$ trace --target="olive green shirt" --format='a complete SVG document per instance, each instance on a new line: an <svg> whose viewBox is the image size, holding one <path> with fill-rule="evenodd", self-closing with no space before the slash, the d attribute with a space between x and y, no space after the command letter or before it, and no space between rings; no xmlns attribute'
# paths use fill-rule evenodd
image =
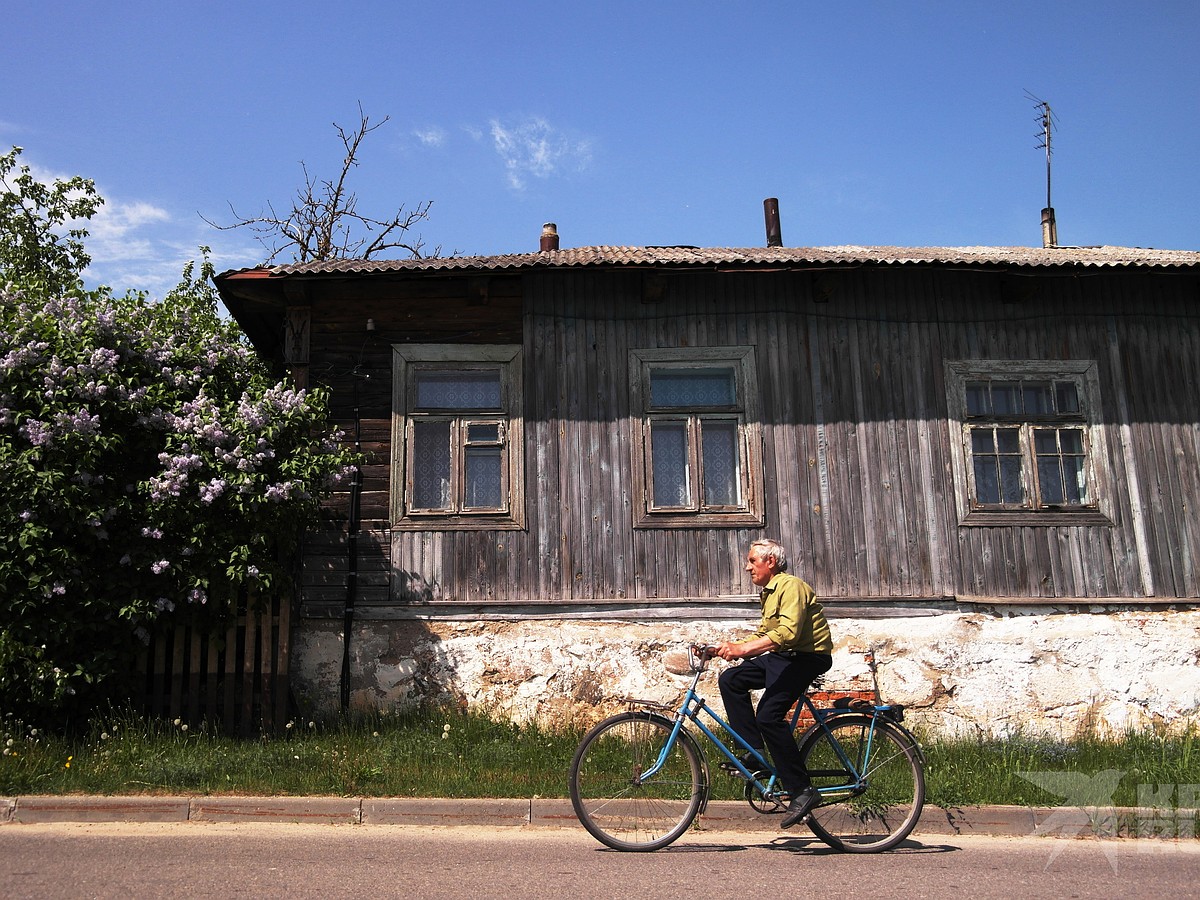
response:
<svg viewBox="0 0 1200 900"><path fill-rule="evenodd" d="M754 637L767 637L774 643L776 650L792 650L812 653L831 654L833 649L831 633L822 608L812 588L800 578L781 572L775 574L760 593L761 621Z"/></svg>

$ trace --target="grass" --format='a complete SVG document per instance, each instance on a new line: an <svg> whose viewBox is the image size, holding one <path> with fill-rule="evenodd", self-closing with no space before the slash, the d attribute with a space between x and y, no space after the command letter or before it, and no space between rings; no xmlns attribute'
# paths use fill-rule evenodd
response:
<svg viewBox="0 0 1200 900"><path fill-rule="evenodd" d="M0 796L31 794L215 794L413 797L567 797L567 773L580 733L557 733L493 720L477 714L427 710L335 724L296 721L281 735L256 740L231 738L176 722L151 721L120 712L99 717L87 732L73 738L39 733L7 718L0 720ZM1042 790L1022 772L1071 772L1090 777L1110 769L1120 774L1113 805L1138 806L1139 789L1152 791L1158 806L1194 800L1200 783L1200 736L1193 731L1178 737L1133 732L1115 740L1087 737L1062 742L1019 734L1005 739L925 740L927 803L950 807L982 804L1055 805L1065 797ZM717 773L715 752L709 752L715 800L741 797L742 783Z"/></svg>
<svg viewBox="0 0 1200 900"><path fill-rule="evenodd" d="M1174 807L1178 801L1192 806L1200 797L1200 735L1193 728L1184 734L1166 736L1148 732L1129 732L1115 739L1086 734L1067 741L1018 734L1003 739L936 741L927 747L927 802L944 807L986 804L1054 806L1064 800L1063 794L1050 793L1037 786L1037 773L1073 773L1090 779L1110 771L1117 784L1110 803L1115 806L1139 806L1139 797L1154 797L1154 805ZM1097 777L1093 789L1102 793L1091 801L1097 805L1108 805L1109 791L1100 789L1109 779ZM1089 794L1086 780L1075 780L1074 804ZM1071 779L1051 778L1050 783L1070 785Z"/></svg>

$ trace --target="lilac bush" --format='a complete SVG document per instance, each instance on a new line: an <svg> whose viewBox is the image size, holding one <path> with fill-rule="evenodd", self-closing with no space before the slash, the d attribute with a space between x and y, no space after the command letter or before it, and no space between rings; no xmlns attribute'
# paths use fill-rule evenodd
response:
<svg viewBox="0 0 1200 900"><path fill-rule="evenodd" d="M285 590L295 547L323 497L348 473L352 459L339 434L330 434L323 392L296 390L275 381L233 324L219 317L206 260L197 279L189 265L179 286L159 303L134 293L118 297L108 290L46 295L40 288L0 290L0 708L28 713L70 706L128 669L130 651L158 617L217 618L228 612L239 589L249 587L259 594Z"/></svg>

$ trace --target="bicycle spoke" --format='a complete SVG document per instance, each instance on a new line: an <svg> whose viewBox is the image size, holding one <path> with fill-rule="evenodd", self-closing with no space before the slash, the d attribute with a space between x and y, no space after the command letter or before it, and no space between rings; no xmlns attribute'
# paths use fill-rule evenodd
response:
<svg viewBox="0 0 1200 900"><path fill-rule="evenodd" d="M823 840L835 848L851 852L876 852L897 846L911 831L919 818L924 798L923 771L915 749L902 732L884 723L875 724L874 733L870 716L848 716L834 719L829 723L833 738L818 729L807 734L802 750L814 784L825 789L822 804L810 814L809 827ZM862 776L857 783L842 761L842 753Z"/></svg>
<svg viewBox="0 0 1200 900"><path fill-rule="evenodd" d="M645 775L656 764L671 733L671 723L650 713L634 712L615 716L597 725L583 738L572 765L570 779L571 801L582 824L594 837L612 848L626 850L653 850L671 843L689 827L703 799L704 788L698 752L690 738L683 733L671 747L660 769L652 775Z"/></svg>

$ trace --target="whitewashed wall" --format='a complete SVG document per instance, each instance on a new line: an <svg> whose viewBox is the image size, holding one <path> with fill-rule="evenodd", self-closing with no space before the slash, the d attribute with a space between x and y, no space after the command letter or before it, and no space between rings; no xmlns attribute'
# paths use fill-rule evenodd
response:
<svg viewBox="0 0 1200 900"><path fill-rule="evenodd" d="M884 698L908 706L908 721L938 733L1001 736L1017 732L1067 737L1088 727L1102 732L1149 728L1174 730L1197 724L1200 688L1200 610L1154 610L1053 613L1044 609L1022 614L952 613L918 618L834 619L835 659L826 687L863 688L871 684L861 651L876 646ZM663 623L528 620L513 622L452 623L360 620L352 633L352 704L357 708L397 708L426 698L490 711L507 719L556 727L587 724L621 708L624 696L675 703L689 678L668 673L661 662L665 651L746 631L746 620ZM337 711L342 654L341 621L306 619L298 627L292 657L293 689L317 714ZM704 680L707 698L720 707L714 675Z"/></svg>

